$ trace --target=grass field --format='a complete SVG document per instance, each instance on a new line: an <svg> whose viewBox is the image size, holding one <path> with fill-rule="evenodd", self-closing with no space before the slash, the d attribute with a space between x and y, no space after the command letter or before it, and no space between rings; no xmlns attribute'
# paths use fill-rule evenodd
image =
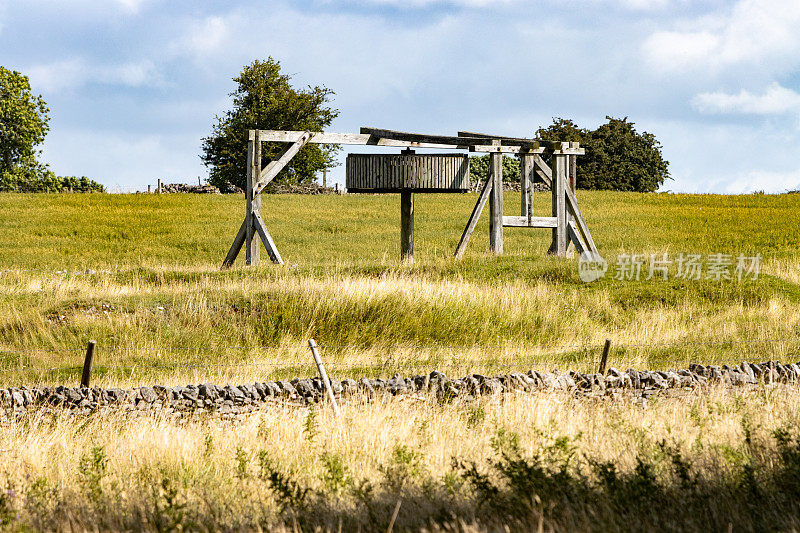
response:
<svg viewBox="0 0 800 533"><path fill-rule="evenodd" d="M78 383L86 340L100 343L93 384L132 387L140 384L241 383L314 374L305 341L316 338L331 372L338 377L422 373L438 368L450 375L547 367L594 369L603 340L613 339L612 366L674 367L693 362L800 360L800 195L707 196L579 192L580 204L602 254L613 262L619 254L762 254L761 274L756 281L604 280L589 284L580 281L575 261L546 256L550 235L546 230L506 229L504 257L489 256L486 220L478 227L463 262L450 259L476 195L419 195L416 204L415 262L398 264L399 199L394 196L268 196L262 214L288 266L218 269L240 223L244 201L241 196L137 195L0 195L0 386ZM597 401L547 393L452 403L403 399L347 404L340 424L326 408L277 407L232 423L204 417L181 424L158 416L34 414L0 427L0 530L341 530L386 531L400 501L394 528L459 531L510 530L797 530L800 526L800 397L793 387L764 387L739 393L722 390L647 401ZM517 195L506 195L506 214L515 214ZM535 208L546 214L551 198L542 194Z"/></svg>
<svg viewBox="0 0 800 533"><path fill-rule="evenodd" d="M762 254L761 275L757 281L661 280L581 282L575 261L548 257L549 230L505 229L505 256L494 259L488 252L486 216L476 232L463 262L450 259L476 195L422 195L417 199L415 264L398 264L399 200L394 196L270 196L264 200L263 214L288 267L235 268L223 273L218 269L242 217L243 199L239 196L144 195L0 195L0 270L0 370L18 370L0 375L4 384L69 382L75 376L86 341L94 337L99 342L98 383L131 384L160 380L182 383L208 378L247 379L311 371L304 342L311 336L324 345L327 359L344 370L371 374L449 366L456 373L499 365L593 367L605 337L616 343L612 358L619 365L673 366L685 362L787 359L800 354L800 225L797 221L800 195L699 196L664 194L635 194L581 191L581 205L602 254L613 262L620 253ZM255 367L148 368L181 364L259 363ZM519 196L507 192L506 212L513 213ZM539 195L536 211L546 214L550 197ZM389 367L371 368L390 360Z"/></svg>

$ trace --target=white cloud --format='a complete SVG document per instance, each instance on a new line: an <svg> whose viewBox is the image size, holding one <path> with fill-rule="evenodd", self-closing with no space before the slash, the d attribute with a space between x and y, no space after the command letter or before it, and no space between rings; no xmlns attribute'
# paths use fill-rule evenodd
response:
<svg viewBox="0 0 800 533"><path fill-rule="evenodd" d="M63 128L52 131L45 140L43 159L51 164L52 169L59 175L85 175L115 189L133 186L146 190L147 184L155 184L158 178L171 182L194 182L197 176L207 174L197 155L199 142L196 136L183 134L172 135L150 134L139 135L120 131L105 131Z"/></svg>
<svg viewBox="0 0 800 533"><path fill-rule="evenodd" d="M140 87L151 85L161 85L163 81L152 61L146 60L115 65L92 65L82 58L73 58L46 64L33 65L24 69L29 76L33 86L42 91L53 92L74 88L93 83L98 84Z"/></svg>
<svg viewBox="0 0 800 533"><path fill-rule="evenodd" d="M800 190L800 170L796 171L777 172L771 171L753 171L746 174L725 184L723 188L724 192L730 194L744 194L756 191L777 192L782 192Z"/></svg>
<svg viewBox="0 0 800 533"><path fill-rule="evenodd" d="M796 63L800 49L800 3L796 0L739 0L728 13L691 20L678 21L679 26L686 29L659 31L652 34L643 44L643 52L650 65L660 71L668 73L690 70L697 71L704 69L715 71L731 66L745 64L750 65L762 63L773 64L784 64L788 61Z"/></svg>
<svg viewBox="0 0 800 533"><path fill-rule="evenodd" d="M743 89L737 94L732 94L721 92L706 93L698 94L692 101L693 106L700 111L706 113L738 113L764 115L775 114L781 114L800 111L800 93L774 83L767 88L763 94L754 94Z"/></svg>
<svg viewBox="0 0 800 533"><path fill-rule="evenodd" d="M225 18L218 16L209 16L191 24L189 29L180 41L176 45L178 49L183 49L189 52L197 54L202 54L218 50L226 41L230 36L229 23Z"/></svg>

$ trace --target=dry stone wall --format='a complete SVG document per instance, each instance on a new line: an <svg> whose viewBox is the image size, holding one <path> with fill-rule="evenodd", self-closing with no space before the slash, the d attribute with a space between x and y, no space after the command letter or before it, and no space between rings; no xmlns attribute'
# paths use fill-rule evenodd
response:
<svg viewBox="0 0 800 533"><path fill-rule="evenodd" d="M474 373L461 378L450 378L439 371L405 378L398 374L389 379L331 379L335 395L343 399L373 397L387 395L426 395L442 401L508 393L533 393L537 391L557 391L605 398L628 397L644 398L657 393L673 394L687 392L710 385L729 387L744 387L778 383L800 384L800 364L784 364L774 361L756 364L744 362L737 366L708 366L694 364L685 369L662 371L610 369L607 374L594 374L528 371L490 377ZM108 388L44 387L0 389L0 421L21 416L32 410L66 410L80 414L116 411L139 413L153 412L179 417L188 413L207 412L224 418L235 417L277 402L301 405L322 401L324 397L323 385L319 377L286 381L271 381L235 386L231 385L221 386L209 383L182 387L146 386L130 389Z"/></svg>

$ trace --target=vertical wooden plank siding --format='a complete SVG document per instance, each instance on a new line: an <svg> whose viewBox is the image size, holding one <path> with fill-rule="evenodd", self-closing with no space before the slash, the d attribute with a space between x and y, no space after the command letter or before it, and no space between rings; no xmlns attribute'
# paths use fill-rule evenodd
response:
<svg viewBox="0 0 800 533"><path fill-rule="evenodd" d="M503 213L502 160L502 153L491 153L490 160L490 166L488 179L492 180L492 189L490 201L490 247L493 255L497 256L502 254L503 250L503 225L502 221Z"/></svg>

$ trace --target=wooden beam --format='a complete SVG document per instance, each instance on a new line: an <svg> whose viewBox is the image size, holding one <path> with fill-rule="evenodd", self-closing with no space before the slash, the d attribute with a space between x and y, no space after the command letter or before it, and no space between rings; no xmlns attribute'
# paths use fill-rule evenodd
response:
<svg viewBox="0 0 800 533"><path fill-rule="evenodd" d="M585 244L576 227L574 221L570 221L567 226L568 232L569 237L579 254L582 254L588 251L587 245Z"/></svg>
<svg viewBox="0 0 800 533"><path fill-rule="evenodd" d="M459 259L462 257L471 236L477 224L477 222L487 202L492 190L492 180L487 178L485 182L475 206L471 214L466 227L454 254L454 258Z"/></svg>
<svg viewBox="0 0 800 533"><path fill-rule="evenodd" d="M530 219L526 216L503 216L502 223L504 227L520 227L543 228L557 228L557 219L554 217L531 217Z"/></svg>
<svg viewBox="0 0 800 533"><path fill-rule="evenodd" d="M260 194L263 190L291 160L309 141L313 134L310 132L303 132L296 140L293 145L285 151L278 160L271 162L263 171L258 173L259 177L259 181L255 187L255 195ZM259 145L259 154L260 152L260 142Z"/></svg>
<svg viewBox="0 0 800 533"><path fill-rule="evenodd" d="M231 267L239 253L245 241L246 235L246 227L247 221L245 218L239 229L231 247L228 252L221 267L223 270Z"/></svg>
<svg viewBox="0 0 800 533"><path fill-rule="evenodd" d="M516 146L468 145L461 143L455 145L407 141L381 138L368 134L358 134L323 132L312 132L311 139L307 142L315 144L338 144L431 149L452 149L469 150L475 152L499 152L512 154L521 153L542 153L546 150L542 147L533 149L527 146ZM262 142L296 142L297 135L304 132L285 130L259 130ZM251 130L250 139L254 139L255 133Z"/></svg>
<svg viewBox="0 0 800 533"><path fill-rule="evenodd" d="M521 202L520 211L521 216L530 220L533 215L534 187L534 171L535 165L533 159L534 155L521 154L520 159Z"/></svg>
<svg viewBox="0 0 800 533"><path fill-rule="evenodd" d="M245 243L246 265L258 265L260 262L260 249L258 241L255 237L257 232L253 220L253 212L257 210L260 211L260 197L255 191L254 187L260 173L260 162L261 144L258 137L257 131L255 141L248 141L248 163L246 185L246 211L245 215L246 231Z"/></svg>
<svg viewBox="0 0 800 533"><path fill-rule="evenodd" d="M565 192L567 185L567 177L566 173L567 167L566 155L554 154L552 160L552 183L551 187L552 195L552 216L557 218L557 224L553 231L553 239L548 253L554 254L560 256L565 256L567 251L568 244L567 227L567 220Z"/></svg>
<svg viewBox="0 0 800 533"><path fill-rule="evenodd" d="M429 143L459 146L490 146L495 143L486 141L494 140L486 137L468 137L448 136L403 132L374 128L362 127L360 131L363 134L368 134L383 139L390 139L403 141ZM532 140L525 139L521 140L508 140L506 146L525 146L532 149L539 148L539 144ZM502 145L502 141L498 145Z"/></svg>
<svg viewBox="0 0 800 533"><path fill-rule="evenodd" d="M505 144L516 144L520 145L527 144L534 144L538 146L551 149L554 147L561 148L561 143L539 139L523 138L505 136L501 136L481 133L462 131L460 131L456 134L460 137L482 138L486 139L499 140Z"/></svg>
<svg viewBox="0 0 800 533"><path fill-rule="evenodd" d="M259 212L255 212L253 215L253 221L255 229L260 237L272 262L280 265L284 264L282 259L272 238L265 225Z"/></svg>
<svg viewBox="0 0 800 533"><path fill-rule="evenodd" d="M403 190L401 193L401 222L400 245L400 252L401 260L413 260L414 246L414 203L413 192L410 190Z"/></svg>
<svg viewBox="0 0 800 533"><path fill-rule="evenodd" d="M536 168L537 175L541 178L544 183L552 188L552 171L550 167L545 163L543 158L539 155L534 155L534 161Z"/></svg>
<svg viewBox="0 0 800 533"><path fill-rule="evenodd" d="M497 154L493 153L490 157L490 166L488 179L493 181L490 205L490 247L493 255L497 256L502 255L503 251L503 193L502 170L502 154Z"/></svg>
<svg viewBox="0 0 800 533"><path fill-rule="evenodd" d="M590 252L595 255L596 259L601 257L597 248L589 231L588 226L580 210L575 194L569 189L565 189L565 195L566 205L571 212L577 229L581 233Z"/></svg>

